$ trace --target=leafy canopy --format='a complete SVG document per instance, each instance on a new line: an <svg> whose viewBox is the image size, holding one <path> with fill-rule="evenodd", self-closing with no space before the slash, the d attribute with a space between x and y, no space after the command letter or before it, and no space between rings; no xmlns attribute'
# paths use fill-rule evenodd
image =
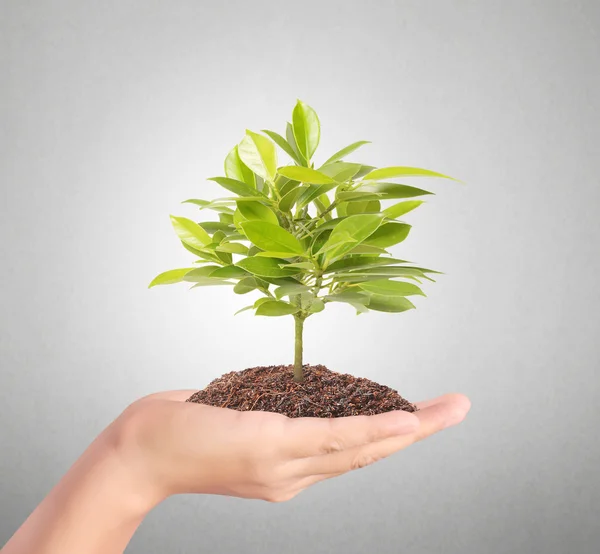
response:
<svg viewBox="0 0 600 554"><path fill-rule="evenodd" d="M341 149L316 168L313 158L320 141L320 123L316 111L299 100L283 135L266 129L260 134L248 130L242 140L226 156L223 175L210 178L231 194L212 200L191 199L184 201L218 215L212 220L195 221L184 217L171 216L173 227L183 246L196 256L195 266L167 271L157 276L149 286L188 282L194 287L217 285L231 286L235 294L258 293L259 299L239 311L253 310L256 316L291 316L303 320L334 302L349 304L360 314L369 311L402 312L416 307L407 297L424 294L419 285L438 272L392 257L388 249L404 241L412 226L398 219L422 205L420 198L433 193L395 181L407 177L432 177L452 179L445 175L416 167L396 166L377 168L364 164L345 161L347 157L369 141L357 141ZM291 160L287 165L278 165L278 148Z"/></svg>

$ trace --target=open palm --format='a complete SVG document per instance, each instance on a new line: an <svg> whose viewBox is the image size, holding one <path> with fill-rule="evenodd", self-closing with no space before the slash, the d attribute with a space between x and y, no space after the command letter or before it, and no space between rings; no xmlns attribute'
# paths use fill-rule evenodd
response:
<svg viewBox="0 0 600 554"><path fill-rule="evenodd" d="M420 410L414 413L397 411L371 416L356 416L340 418L290 418L270 412L244 412L184 402L194 391L185 390L162 392L145 397L132 404L116 422L122 429L120 443L129 458L136 460L140 471L146 474L157 487L158 495L165 496L181 493L209 493L261 499L276 502L288 500L315 483L373 463L464 419L470 407L470 401L463 395L451 394L417 404Z"/></svg>

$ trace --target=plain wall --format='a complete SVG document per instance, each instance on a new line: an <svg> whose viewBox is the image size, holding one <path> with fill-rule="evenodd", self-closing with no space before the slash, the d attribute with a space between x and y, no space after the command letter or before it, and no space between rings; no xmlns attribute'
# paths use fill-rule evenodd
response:
<svg viewBox="0 0 600 554"><path fill-rule="evenodd" d="M283 505L207 496L171 498L152 512L134 537L127 552L140 553L502 553L586 554L598 551L600 342L600 147L600 5L593 1L303 1L0 1L0 367L0 544L4 543L94 437L136 397L162 389L200 388L225 371L292 361L292 321L232 314L247 302L224 288L188 291L184 286L145 288L157 273L192 261L171 231L168 214L194 216L195 208L179 204L188 197L216 197L220 190L204 178L222 173L222 159L248 128L283 130L297 97L315 107L322 121L322 141L317 161L356 139L373 141L351 159L375 165L414 165L453 175L467 184L418 181L438 193L407 219L415 228L394 254L445 272L414 311L399 315L371 313L357 318L349 307L336 306L307 322L306 360L389 384L414 401L457 390L470 396L474 407L464 424L366 469L320 484Z"/></svg>

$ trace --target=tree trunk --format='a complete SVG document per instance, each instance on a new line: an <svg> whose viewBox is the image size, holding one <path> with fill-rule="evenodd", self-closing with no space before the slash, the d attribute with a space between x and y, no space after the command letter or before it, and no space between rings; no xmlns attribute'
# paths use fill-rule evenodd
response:
<svg viewBox="0 0 600 554"><path fill-rule="evenodd" d="M294 368L294 382L302 382L304 378L303 373L303 334L304 318L298 316L294 316L295 324L295 345Z"/></svg>

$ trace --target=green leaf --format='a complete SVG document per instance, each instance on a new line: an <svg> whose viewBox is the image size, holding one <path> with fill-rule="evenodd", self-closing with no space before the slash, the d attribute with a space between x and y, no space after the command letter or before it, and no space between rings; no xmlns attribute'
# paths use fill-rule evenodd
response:
<svg viewBox="0 0 600 554"><path fill-rule="evenodd" d="M317 149L320 139L320 123L317 114L311 107L299 100L298 100L294 108L292 116L293 128L293 133L299 150L303 155L306 160L310 160Z"/></svg>
<svg viewBox="0 0 600 554"><path fill-rule="evenodd" d="M233 291L237 294L245 294L257 289L257 285L256 281L254 277L245 277L238 282L234 287Z"/></svg>
<svg viewBox="0 0 600 554"><path fill-rule="evenodd" d="M301 157L296 153L292 146L288 143L286 139L277 133L272 131L266 130L261 131L266 134L295 161L300 165L302 165L303 161Z"/></svg>
<svg viewBox="0 0 600 554"><path fill-rule="evenodd" d="M279 209L282 211L287 212L291 211L296 202L298 198L303 192L307 190L307 187L300 186L291 190L285 194L279 202Z"/></svg>
<svg viewBox="0 0 600 554"><path fill-rule="evenodd" d="M244 138L238 146L238 152L241 159L253 172L266 181L273 181L276 174L277 162L277 158L275 146L270 140L263 136L248 130Z"/></svg>
<svg viewBox="0 0 600 554"><path fill-rule="evenodd" d="M224 188L237 195L243 197L247 197L254 198L259 195L258 191L254 188L245 183L232 178L224 177L212 177L207 180L216 182Z"/></svg>
<svg viewBox="0 0 600 554"><path fill-rule="evenodd" d="M299 165L305 166L309 166L307 161L298 147L296 141L292 124L288 122L286 125L286 139L292 148L296 153L300 159L302 163Z"/></svg>
<svg viewBox="0 0 600 554"><path fill-rule="evenodd" d="M395 266L393 267L380 267L369 270L367 272L382 274L392 274L401 275L405 273L401 272L409 272L405 274L413 274L419 273L424 274L428 273L437 274L444 274L438 271L426 268L413 266Z"/></svg>
<svg viewBox="0 0 600 554"><path fill-rule="evenodd" d="M343 255L374 233L381 223L383 218L380 214L363 214L348 216L336 225L321 251L327 252L326 257L328 260L332 260Z"/></svg>
<svg viewBox="0 0 600 554"><path fill-rule="evenodd" d="M405 260L388 257L384 257L364 255L359 255L341 259L328 266L324 273L339 272L346 272L353 269L363 269L373 267L391 265L401 263L405 263Z"/></svg>
<svg viewBox="0 0 600 554"><path fill-rule="evenodd" d="M234 313L234 315L237 315L246 311L254 309L254 305L248 305L250 306L246 306L239 310Z"/></svg>
<svg viewBox="0 0 600 554"><path fill-rule="evenodd" d="M215 252L207 248L197 249L192 247L185 243L186 242L181 241L181 243L184 248L198 257L212 262L218 262L219 260Z"/></svg>
<svg viewBox="0 0 600 554"><path fill-rule="evenodd" d="M314 184L318 185L334 183L335 181L327 175L314 169L298 166L284 166L277 169L278 174L293 180L299 181L308 184Z"/></svg>
<svg viewBox="0 0 600 554"><path fill-rule="evenodd" d="M437 177L449 179L456 181L458 180L443 174L420 168L397 166L382 168L374 170L364 176L364 180L376 180L403 177Z"/></svg>
<svg viewBox="0 0 600 554"><path fill-rule="evenodd" d="M327 205L323 203L322 199L324 198L328 198L327 194L323 194L313 200L313 202L317 208L317 210L320 217L322 214L326 214L323 217L326 219L331 219L331 213L326 213L327 209Z"/></svg>
<svg viewBox="0 0 600 554"><path fill-rule="evenodd" d="M280 278L295 275L302 271L298 268L288 268L287 266L279 267L284 264L284 260L278 260L273 258L253 257L249 257L241 260L236 263L237 266L242 268L251 273L260 277L271 278Z"/></svg>
<svg viewBox="0 0 600 554"><path fill-rule="evenodd" d="M331 234L331 229L320 230L319 228L314 232L317 233L313 236L310 248L312 254L317 255L325 245ZM319 259L319 264L321 261Z"/></svg>
<svg viewBox="0 0 600 554"><path fill-rule="evenodd" d="M236 145L229 153L225 160L224 166L225 174L228 178L243 182L253 188L256 188L256 184L255 175L248 166L245 165L241 159L238 152L238 146Z"/></svg>
<svg viewBox="0 0 600 554"><path fill-rule="evenodd" d="M205 208L200 208L201 210L204 209L210 209L220 214L220 218L223 215L233 215L234 210L232 208L222 205L214 204L210 206L208 206Z"/></svg>
<svg viewBox="0 0 600 554"><path fill-rule="evenodd" d="M329 301L344 302L357 302L366 304L368 301L368 294L361 291L353 291L347 290L340 292L325 296L325 299Z"/></svg>
<svg viewBox="0 0 600 554"><path fill-rule="evenodd" d="M328 209L331 205L331 200L326 192L320 196L315 200L318 200L321 205L322 203L323 208Z"/></svg>
<svg viewBox="0 0 600 554"><path fill-rule="evenodd" d="M364 243L365 245L374 246L385 248L395 245L405 240L410 232L411 226L407 224L395 222L390 222L382 224Z"/></svg>
<svg viewBox="0 0 600 554"><path fill-rule="evenodd" d="M210 204L211 202L206 200L198 199L189 199L182 202L183 203L188 203L196 205L200 207L200 208L204 208Z"/></svg>
<svg viewBox="0 0 600 554"><path fill-rule="evenodd" d="M368 295L364 293L352 291L344 291L342 292L324 297L324 300L328 302L337 302L346 303L354 307L358 315L359 314L368 312L367 304L369 299Z"/></svg>
<svg viewBox="0 0 600 554"><path fill-rule="evenodd" d="M240 202L238 205L238 209L243 217L247 220L253 221L254 220L264 221L278 225L278 219L274 212L268 207L261 203L256 201L250 202Z"/></svg>
<svg viewBox="0 0 600 554"><path fill-rule="evenodd" d="M182 282L185 275L196 268L183 268L181 269L176 269L167 271L162 273L155 277L149 285L148 288L151 288L158 285L164 285L177 283Z"/></svg>
<svg viewBox="0 0 600 554"><path fill-rule="evenodd" d="M356 150L363 145L371 143L368 141L357 141L343 148L331 156L323 165L327 165L342 159Z"/></svg>
<svg viewBox="0 0 600 554"><path fill-rule="evenodd" d="M335 162L330 164L322 166L319 171L329 176L334 180L341 183L351 179L356 175L361 168L361 164L342 162Z"/></svg>
<svg viewBox="0 0 600 554"><path fill-rule="evenodd" d="M197 205L200 210L210 209L220 214L233 214L234 210L230 206L235 206L236 204L235 200L220 198L222 199L217 199L210 202L204 200L194 199L190 199L181 203L189 203ZM252 197L244 197L244 201L249 198L252 199ZM236 199L241 203L242 198ZM261 200L265 200L264 197L260 197Z"/></svg>
<svg viewBox="0 0 600 554"><path fill-rule="evenodd" d="M246 221L246 220L242 214L241 213L239 209L240 208L236 209L233 215L233 219L234 225L236 229L244 238L245 240L246 236L242 234L243 232L241 225L242 223Z"/></svg>
<svg viewBox="0 0 600 554"><path fill-rule="evenodd" d="M362 163L361 168L358 172L354 177L356 179L362 178L363 177L367 174L376 169L374 166L371 166L363 164Z"/></svg>
<svg viewBox="0 0 600 554"><path fill-rule="evenodd" d="M229 281L221 279L217 279L210 277L200 277L194 281L194 285L191 288L206 286L214 286L229 285L233 285L233 283Z"/></svg>
<svg viewBox="0 0 600 554"><path fill-rule="evenodd" d="M245 234L252 243L261 249L266 251L283 252L289 253L290 256L303 254L304 250L299 240L286 230L277 225L260 221L248 221L241 224Z"/></svg>
<svg viewBox="0 0 600 554"><path fill-rule="evenodd" d="M228 276L226 275L216 275L216 272L223 270L224 268L212 265L214 266L206 266L194 269L190 271L184 276L184 280L188 282L192 282L197 284L197 286L207 286L225 284L233 284L225 280Z"/></svg>
<svg viewBox="0 0 600 554"><path fill-rule="evenodd" d="M211 278L234 279L242 279L248 276L247 272L241 268L235 265L229 265L227 266L221 267L213 271L210 275Z"/></svg>
<svg viewBox="0 0 600 554"><path fill-rule="evenodd" d="M213 234L213 245L215 242L218 246L222 242L227 238L227 236L224 231L217 231L217 232ZM215 249L216 251L216 246Z"/></svg>
<svg viewBox="0 0 600 554"><path fill-rule="evenodd" d="M369 310L367 306L357 303L348 303L351 305L355 308L357 316L363 313L367 313Z"/></svg>
<svg viewBox="0 0 600 554"><path fill-rule="evenodd" d="M222 223L229 225L233 225L233 212L231 213L219 213L219 221ZM213 236L213 240L215 240L214 238Z"/></svg>
<svg viewBox="0 0 600 554"><path fill-rule="evenodd" d="M268 198L264 195L256 191L255 192L254 196L228 197L219 199L222 202L230 202L232 206L240 202L251 201L259 201L263 202L268 201Z"/></svg>
<svg viewBox="0 0 600 554"><path fill-rule="evenodd" d="M345 282L361 282L365 281L396 277L408 277L429 278L426 273L440 273L433 270L417 267L397 266L395 267L381 267L362 269L345 273L337 273L334 277L334 281Z"/></svg>
<svg viewBox="0 0 600 554"><path fill-rule="evenodd" d="M183 280L189 282L195 282L204 278L209 277L218 269L220 269L220 266L212 265L208 265L199 268L195 268L190 271L185 275Z"/></svg>
<svg viewBox="0 0 600 554"><path fill-rule="evenodd" d="M268 300L260 304L256 310L255 315L262 316L269 316L273 317L289 315L296 313L301 309L298 307L283 301Z"/></svg>
<svg viewBox="0 0 600 554"><path fill-rule="evenodd" d="M249 254L248 253L248 247L242 244L235 242L222 242L217 248L216 246L216 251L223 252L245 255Z"/></svg>
<svg viewBox="0 0 600 554"><path fill-rule="evenodd" d="M383 279L361 283L357 286L361 289L370 293L396 297L397 296L405 297L404 296L418 295L425 296L422 290L417 286L412 283Z"/></svg>
<svg viewBox="0 0 600 554"><path fill-rule="evenodd" d="M350 202L347 207L346 212L349 215L359 214L364 213L379 213L381 210L381 204L379 200L368 200L370 201L354 202Z"/></svg>
<svg viewBox="0 0 600 554"><path fill-rule="evenodd" d="M300 283L288 283L278 287L274 292L277 299L280 299L285 296L295 295L310 292L311 288L307 286Z"/></svg>
<svg viewBox="0 0 600 554"><path fill-rule="evenodd" d="M211 238L205 230L192 220L183 217L179 217L171 215L171 222L174 229L181 241L190 246L197 249L201 249L212 242Z"/></svg>
<svg viewBox="0 0 600 554"><path fill-rule="evenodd" d="M257 191L258 191L264 195L267 196L269 195L270 191L269 187L265 180L257 175L256 176L256 187Z"/></svg>
<svg viewBox="0 0 600 554"><path fill-rule="evenodd" d="M285 177L279 175L276 177L275 184L279 192L281 197L285 196L288 193L295 188L300 186L300 181L291 180Z"/></svg>
<svg viewBox="0 0 600 554"><path fill-rule="evenodd" d="M374 246L364 244L360 244L348 252L349 255L362 254L381 254L385 255L389 254L385 249Z"/></svg>
<svg viewBox="0 0 600 554"><path fill-rule="evenodd" d="M377 294L373 294L369 296L369 301L367 305L369 309L377 311L397 313L407 311L416 307L407 299L403 297L390 297Z"/></svg>
<svg viewBox="0 0 600 554"><path fill-rule="evenodd" d="M305 254L293 254L289 252L273 251L260 251L254 255L258 257L275 258L294 258L299 256L302 257L309 257Z"/></svg>
<svg viewBox="0 0 600 554"><path fill-rule="evenodd" d="M230 224L221 222L205 221L201 221L197 224L208 233L215 233L220 231L226 235L229 235L235 232L235 227ZM217 242L213 238L211 242Z"/></svg>
<svg viewBox="0 0 600 554"><path fill-rule="evenodd" d="M403 215L415 209L425 202L417 200L415 201L408 201L400 202L389 207L383 210L383 214L390 219L394 219Z"/></svg>
<svg viewBox="0 0 600 554"><path fill-rule="evenodd" d="M287 276L285 277L268 277L264 276L258 277L257 275L256 279L261 282L261 291L263 288L268 289L269 285L282 286L286 284L294 284L299 282L296 278ZM278 264L282 267L287 267L287 264Z"/></svg>
<svg viewBox="0 0 600 554"><path fill-rule="evenodd" d="M380 182L369 185L362 185L356 189L356 192L368 192L378 194L381 199L393 199L408 198L426 195L432 195L433 193L422 189L405 185L393 183Z"/></svg>
<svg viewBox="0 0 600 554"><path fill-rule="evenodd" d="M351 191L340 191L339 188L336 197L337 201L350 202L361 202L373 200L377 200L383 196L377 193L363 191L359 190Z"/></svg>
<svg viewBox="0 0 600 554"><path fill-rule="evenodd" d="M228 265L232 264L232 254L227 252L219 251L215 251L215 254L220 262L225 264Z"/></svg>
<svg viewBox="0 0 600 554"><path fill-rule="evenodd" d="M323 311L325 307L325 305L322 299L318 298L314 298L310 304L309 309L309 313L317 313Z"/></svg>
<svg viewBox="0 0 600 554"><path fill-rule="evenodd" d="M247 240L247 238L243 234L236 232L235 231L234 233L227 235L223 242L229 242L241 240Z"/></svg>
<svg viewBox="0 0 600 554"><path fill-rule="evenodd" d="M302 194L297 200L297 204L298 208L302 208L307 205L312 201L325 194L329 191L337 186L337 183L329 183L331 184L315 185L310 185Z"/></svg>
<svg viewBox="0 0 600 554"><path fill-rule="evenodd" d="M339 223L345 219L345 217L339 217L322 223L316 227L316 231L320 232L326 230L335 228Z"/></svg>
<svg viewBox="0 0 600 554"><path fill-rule="evenodd" d="M315 268L314 264L311 262L296 262L287 264L286 263L286 267L294 267L298 268L311 270Z"/></svg>
<svg viewBox="0 0 600 554"><path fill-rule="evenodd" d="M331 205L331 201L327 193L324 193L319 196L313 200L314 203L317 208L319 217L323 217L326 220L332 220L332 214L329 209Z"/></svg>

